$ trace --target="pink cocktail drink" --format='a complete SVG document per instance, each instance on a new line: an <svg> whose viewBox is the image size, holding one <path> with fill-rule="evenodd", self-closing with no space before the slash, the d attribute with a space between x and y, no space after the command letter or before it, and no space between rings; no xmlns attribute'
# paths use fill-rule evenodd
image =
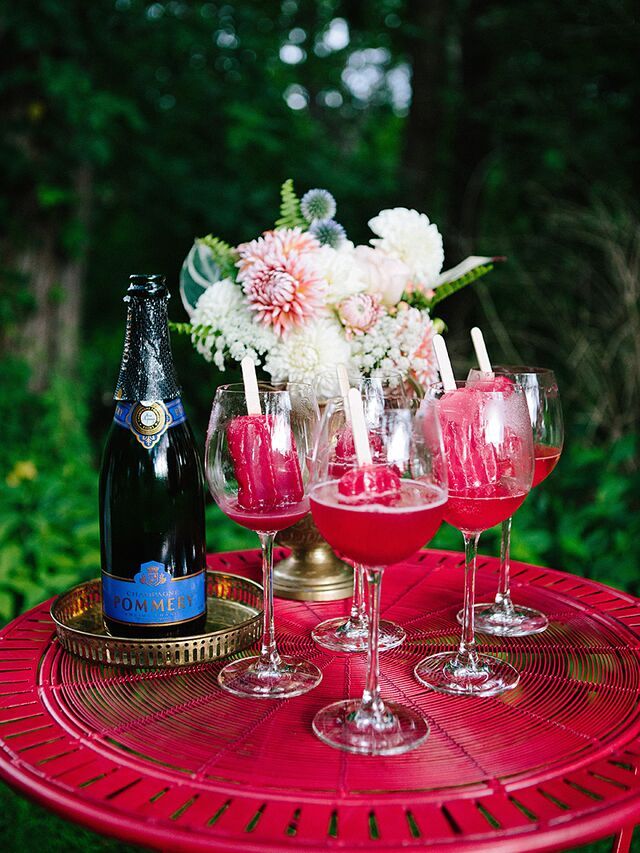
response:
<svg viewBox="0 0 640 853"><path fill-rule="evenodd" d="M309 511L309 502L307 497L296 503L262 511L248 511L238 505L237 501L220 502L221 509L228 517L240 525L258 532L268 532L273 531L278 532L287 528L301 520Z"/></svg>
<svg viewBox="0 0 640 853"><path fill-rule="evenodd" d="M339 481L333 480L318 485L313 491L311 497L311 509L315 523L332 548L355 562L368 566L384 566L400 562L415 553L434 536L442 520L446 501L446 496L443 490L437 487L411 480L401 480L399 493L390 501L373 496L366 502L350 499L339 492Z"/></svg>
<svg viewBox="0 0 640 853"><path fill-rule="evenodd" d="M534 470L532 486L535 487L548 477L552 472L558 463L561 453L561 448L557 447L540 444L534 444Z"/></svg>
<svg viewBox="0 0 640 853"><path fill-rule="evenodd" d="M527 492L513 493L498 485L490 489L486 489L487 495L478 494L478 490L470 490L466 492L450 492L448 501L444 513L444 520L461 531L474 533L483 531L500 523L511 516L519 507L526 497Z"/></svg>

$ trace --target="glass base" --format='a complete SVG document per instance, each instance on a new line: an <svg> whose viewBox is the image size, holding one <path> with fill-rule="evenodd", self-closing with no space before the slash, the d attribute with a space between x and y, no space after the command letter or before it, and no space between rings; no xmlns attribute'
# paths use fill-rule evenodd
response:
<svg viewBox="0 0 640 853"><path fill-rule="evenodd" d="M498 605L494 603L478 603L474 607L475 630L482 633L494 635L511 637L532 635L545 631L549 623L547 617L537 610L525 607L515 606L508 610ZM457 613L458 623L463 624L463 610Z"/></svg>
<svg viewBox="0 0 640 853"><path fill-rule="evenodd" d="M405 706L390 702L385 704L385 713L382 726L375 726L370 718L358 713L361 706L361 699L352 699L334 703L323 708L315 716L312 724L313 730L317 737L325 743L335 748L354 753L369 755L393 755L403 753L415 748L425 741L429 734L429 726L421 716Z"/></svg>
<svg viewBox="0 0 640 853"><path fill-rule="evenodd" d="M323 648L333 651L349 653L364 652L368 651L368 626L366 622L363 628L354 628L351 622L342 617L322 621L312 630L311 634L314 641ZM384 651L392 649L402 644L406 638L406 633L403 628L395 623L383 619L379 625L379 651Z"/></svg>
<svg viewBox="0 0 640 853"><path fill-rule="evenodd" d="M499 658L483 654L476 654L477 666L473 668L460 662L457 653L445 652L426 657L415 666L414 673L419 682L436 691L456 695L495 696L516 687L521 676L514 667Z"/></svg>
<svg viewBox="0 0 640 853"><path fill-rule="evenodd" d="M244 658L228 664L218 674L218 682L223 689L237 696L252 698L283 699L294 697L305 693L316 687L322 681L322 672L314 665L306 661L282 655L280 668L269 668L261 664L259 657Z"/></svg>

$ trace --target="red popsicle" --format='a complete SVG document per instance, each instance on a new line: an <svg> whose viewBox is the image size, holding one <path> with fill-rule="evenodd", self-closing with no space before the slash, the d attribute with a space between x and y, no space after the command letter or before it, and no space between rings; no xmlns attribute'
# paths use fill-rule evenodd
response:
<svg viewBox="0 0 640 853"><path fill-rule="evenodd" d="M254 363L249 357L242 360L242 368L248 414L235 417L227 428L227 440L238 486L238 507L253 512L265 512L301 501L304 496L304 488L293 435L287 418L283 415L262 415Z"/></svg>

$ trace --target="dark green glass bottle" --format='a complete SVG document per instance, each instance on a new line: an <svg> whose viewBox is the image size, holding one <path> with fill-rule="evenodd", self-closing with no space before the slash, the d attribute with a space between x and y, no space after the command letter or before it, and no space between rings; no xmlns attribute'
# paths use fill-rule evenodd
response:
<svg viewBox="0 0 640 853"><path fill-rule="evenodd" d="M115 394L116 410L104 450L100 478L100 515L103 612L106 629L113 635L146 638L164 638L196 635L203 631L206 617L204 491L202 466L182 405L170 345L167 312L168 293L164 277L156 275L133 275L125 299L128 306L124 351Z"/></svg>

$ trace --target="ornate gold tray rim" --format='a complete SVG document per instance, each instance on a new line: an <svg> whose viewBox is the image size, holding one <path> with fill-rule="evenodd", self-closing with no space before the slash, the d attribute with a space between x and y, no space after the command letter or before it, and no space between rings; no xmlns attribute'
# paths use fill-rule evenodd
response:
<svg viewBox="0 0 640 853"><path fill-rule="evenodd" d="M102 606L100 578L81 583L56 597L50 606L50 615L55 625L58 639L65 650L76 656L95 663L146 668L174 667L212 661L245 650L260 638L262 630L263 591L261 585L243 576L207 569L207 603L209 611L212 601L234 602L257 611L252 616L222 629L177 639L125 638L96 633L75 627L68 622L71 617Z"/></svg>

